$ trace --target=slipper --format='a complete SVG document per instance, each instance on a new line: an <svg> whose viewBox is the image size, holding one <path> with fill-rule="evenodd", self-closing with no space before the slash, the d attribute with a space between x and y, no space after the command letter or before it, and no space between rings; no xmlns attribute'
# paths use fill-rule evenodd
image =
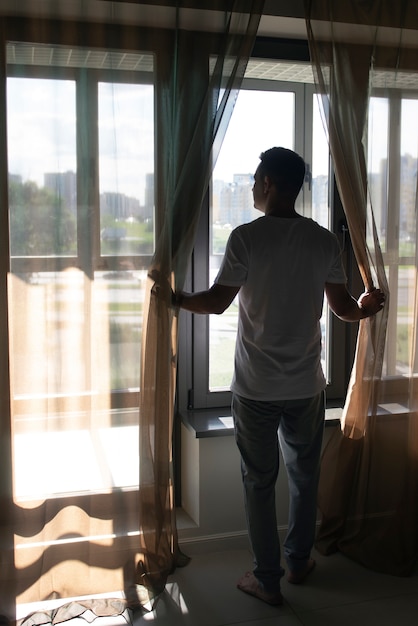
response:
<svg viewBox="0 0 418 626"><path fill-rule="evenodd" d="M315 560L311 558L308 561L305 568L301 572L297 573L289 572L287 579L289 583L296 584L301 584L306 578L314 569L316 564Z"/></svg>
<svg viewBox="0 0 418 626"><path fill-rule="evenodd" d="M248 572L237 582L237 588L244 592L257 598L271 605L279 606L283 604L283 598L280 590L273 592L268 592L264 590L262 586L252 572Z"/></svg>

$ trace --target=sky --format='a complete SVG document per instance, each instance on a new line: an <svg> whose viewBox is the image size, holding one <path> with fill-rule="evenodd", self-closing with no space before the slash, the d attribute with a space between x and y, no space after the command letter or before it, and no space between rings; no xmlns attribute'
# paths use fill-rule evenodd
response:
<svg viewBox="0 0 418 626"><path fill-rule="evenodd" d="M231 182L235 173L244 174L248 173L253 174L258 166L260 152L275 146L279 146L294 149L294 94L289 92L266 92L246 91L239 94L214 171L214 179L218 179Z"/></svg>

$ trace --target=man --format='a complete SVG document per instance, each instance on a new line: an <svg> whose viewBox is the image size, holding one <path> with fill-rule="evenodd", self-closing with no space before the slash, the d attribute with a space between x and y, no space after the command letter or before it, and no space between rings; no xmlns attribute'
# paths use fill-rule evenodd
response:
<svg viewBox="0 0 418 626"><path fill-rule="evenodd" d="M295 202L305 177L305 164L302 158L292 151L282 148L273 148L261 154L261 161L255 173L253 190L254 204L264 215L253 222L239 226L231 233L221 267L212 287L206 291L192 294L179 291L175 296L175 304L193 313L220 314L228 307L239 292L239 319L235 355L235 368L231 389L233 394L232 407L236 441L240 452L248 529L254 557L254 570L245 574L238 582L239 589L271 604L283 604L279 581L285 572L280 563L280 551L275 508L275 485L279 468L279 444L287 468L290 499L288 531L283 545L289 583L300 584L314 568L315 562L310 555L314 540L316 517L316 503L325 410L324 397L325 381L321 366L321 336L320 323L324 293L333 312L342 319L353 322L377 313L384 305L384 295L378 288L363 294L357 301L350 295L341 263L339 245L335 235L295 211Z"/></svg>

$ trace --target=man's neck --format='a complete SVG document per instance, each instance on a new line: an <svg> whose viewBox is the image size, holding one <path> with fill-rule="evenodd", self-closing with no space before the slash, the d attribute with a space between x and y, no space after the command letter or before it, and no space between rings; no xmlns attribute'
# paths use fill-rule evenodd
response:
<svg viewBox="0 0 418 626"><path fill-rule="evenodd" d="M266 216L272 216L286 218L293 218L302 217L295 211L295 198L285 194L277 194L274 189L271 189L269 193L267 194L265 204L265 210L264 212Z"/></svg>
<svg viewBox="0 0 418 626"><path fill-rule="evenodd" d="M303 217L298 213L297 213L293 205L289 205L281 204L283 205L274 204L276 205L266 206L265 215L267 216L271 216L285 218L296 218Z"/></svg>

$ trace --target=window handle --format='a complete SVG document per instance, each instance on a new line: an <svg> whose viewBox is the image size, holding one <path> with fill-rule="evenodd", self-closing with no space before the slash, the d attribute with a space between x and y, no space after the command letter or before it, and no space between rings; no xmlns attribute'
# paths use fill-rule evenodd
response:
<svg viewBox="0 0 418 626"><path fill-rule="evenodd" d="M307 183L308 183L308 187L309 191L311 191L312 183L312 174L309 163L305 163L305 175L304 182Z"/></svg>
<svg viewBox="0 0 418 626"><path fill-rule="evenodd" d="M347 242L349 235L349 231L348 226L346 220L341 220L339 224L339 229L342 234L342 250L345 251Z"/></svg>

